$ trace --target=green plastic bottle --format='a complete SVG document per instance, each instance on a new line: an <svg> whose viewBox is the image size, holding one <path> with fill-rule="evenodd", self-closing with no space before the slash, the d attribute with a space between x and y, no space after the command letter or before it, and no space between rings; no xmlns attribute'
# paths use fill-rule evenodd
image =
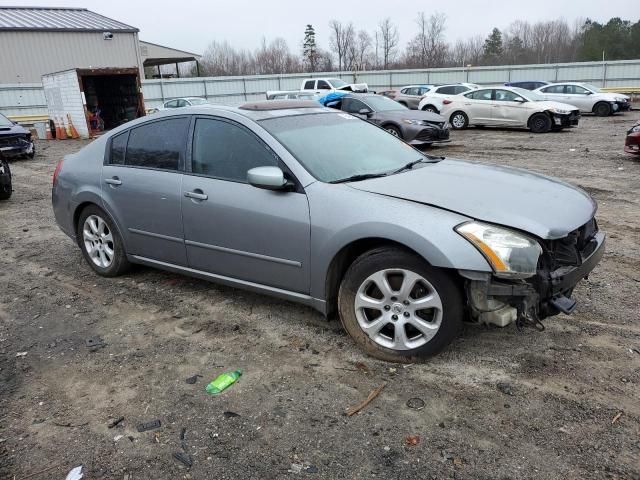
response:
<svg viewBox="0 0 640 480"><path fill-rule="evenodd" d="M214 395L220 394L222 392L234 383L243 373L241 369L238 369L233 371L227 372L222 374L208 384L206 388L207 393Z"/></svg>

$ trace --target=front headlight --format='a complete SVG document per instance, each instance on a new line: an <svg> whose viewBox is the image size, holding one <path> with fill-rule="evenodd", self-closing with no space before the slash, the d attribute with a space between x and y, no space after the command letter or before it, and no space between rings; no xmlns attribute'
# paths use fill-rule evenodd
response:
<svg viewBox="0 0 640 480"><path fill-rule="evenodd" d="M630 134L632 133L636 133L640 132L640 125L636 125L630 129L628 133Z"/></svg>
<svg viewBox="0 0 640 480"><path fill-rule="evenodd" d="M492 267L496 276L510 278L527 278L536 274L538 259L543 250L536 240L516 231L488 224L477 222L467 222L456 227L455 230L474 245L484 256Z"/></svg>
<svg viewBox="0 0 640 480"><path fill-rule="evenodd" d="M628 100L625 98L621 97L617 97L615 98L616 102L620 102L624 103Z"/></svg>
<svg viewBox="0 0 640 480"><path fill-rule="evenodd" d="M422 120L410 119L403 119L402 121L407 124L420 125L425 125L426 123L426 122Z"/></svg>
<svg viewBox="0 0 640 480"><path fill-rule="evenodd" d="M566 110L557 108L551 108L550 110L555 113L558 114L570 114L571 112L570 110Z"/></svg>

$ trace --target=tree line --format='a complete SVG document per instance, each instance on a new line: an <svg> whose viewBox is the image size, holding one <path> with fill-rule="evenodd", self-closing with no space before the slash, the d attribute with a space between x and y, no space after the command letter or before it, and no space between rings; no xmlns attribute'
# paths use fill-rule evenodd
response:
<svg viewBox="0 0 640 480"><path fill-rule="evenodd" d="M420 11L415 18L416 32L404 46L400 46L398 26L388 17L381 20L374 31L358 30L353 23L333 19L329 23L328 50L319 46L314 27L310 24L306 26L299 51L292 51L284 38L276 38L268 42L265 38L255 50L236 49L226 41L212 41L200 60L201 74L211 76L267 74L331 71L353 71L387 69L456 67L490 65L504 65L603 60L640 59L640 20L633 22L616 17L603 24L590 20L577 20L571 25L564 19L535 22L516 20L502 30L496 27L485 38L479 35L451 43L446 40L446 16L438 12L429 15Z"/></svg>

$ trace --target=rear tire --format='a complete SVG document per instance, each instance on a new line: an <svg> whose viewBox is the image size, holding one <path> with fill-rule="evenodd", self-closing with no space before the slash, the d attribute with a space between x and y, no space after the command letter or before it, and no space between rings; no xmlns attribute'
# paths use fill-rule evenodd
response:
<svg viewBox="0 0 640 480"><path fill-rule="evenodd" d="M121 237L113 221L107 213L95 205L90 205L85 208L80 215L76 230L76 238L85 259L91 268L100 275L106 277L115 277L127 271L130 267Z"/></svg>
<svg viewBox="0 0 640 480"><path fill-rule="evenodd" d="M367 354L382 360L396 362L413 362L438 353L460 333L463 315L463 298L459 289L451 277L445 271L432 267L417 255L402 249L393 247L384 247L367 252L356 259L346 272L339 289L338 306L341 322L346 331Z"/></svg>
<svg viewBox="0 0 640 480"><path fill-rule="evenodd" d="M547 114L541 113L535 113L529 120L529 127L532 133L546 133L550 131L552 127L552 123L551 119Z"/></svg>
<svg viewBox="0 0 640 480"><path fill-rule="evenodd" d="M439 114L439 112L437 108L435 106L431 105L427 105L423 107L422 110L428 112Z"/></svg>
<svg viewBox="0 0 640 480"><path fill-rule="evenodd" d="M4 175L8 177L8 183L1 187L0 188L0 200L6 200L10 198L12 194L12 181L10 168L8 163L4 160L0 160L4 169Z"/></svg>
<svg viewBox="0 0 640 480"><path fill-rule="evenodd" d="M469 123L468 116L464 112L460 111L455 111L457 112L452 113L450 117L450 123L453 129L459 130L468 128Z"/></svg>
<svg viewBox="0 0 640 480"><path fill-rule="evenodd" d="M612 112L611 105L608 103L604 102L600 102L596 104L595 103L593 110L594 114L597 116L604 117L609 116Z"/></svg>

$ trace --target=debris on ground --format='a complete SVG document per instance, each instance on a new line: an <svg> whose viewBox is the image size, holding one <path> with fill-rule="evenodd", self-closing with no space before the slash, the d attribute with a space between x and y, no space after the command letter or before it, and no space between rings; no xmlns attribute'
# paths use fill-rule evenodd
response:
<svg viewBox="0 0 640 480"><path fill-rule="evenodd" d="M505 395L514 396L514 390L511 384L504 382L498 382L496 386L499 391Z"/></svg>
<svg viewBox="0 0 640 480"><path fill-rule="evenodd" d="M357 413L364 408L374 399L379 395L386 385L385 382L378 387L371 391L368 396L364 401L359 404L349 408L346 412L347 416L352 416Z"/></svg>
<svg viewBox="0 0 640 480"><path fill-rule="evenodd" d="M231 411L224 411L223 414L225 418L231 418L240 417L241 415L235 412Z"/></svg>
<svg viewBox="0 0 640 480"><path fill-rule="evenodd" d="M26 352L18 352L16 353L16 357L24 357L29 353L25 351Z"/></svg>
<svg viewBox="0 0 640 480"><path fill-rule="evenodd" d="M420 436L416 435L408 435L405 439L405 444L408 446L415 446L419 444L420 442Z"/></svg>
<svg viewBox="0 0 640 480"><path fill-rule="evenodd" d="M208 394L216 395L221 393L230 386L237 381L237 379L241 376L243 372L241 369L238 369L233 371L227 372L222 374L212 381L206 386L206 390Z"/></svg>
<svg viewBox="0 0 640 480"><path fill-rule="evenodd" d="M305 472L308 473L318 473L319 469L314 465L309 465L309 466L305 468Z"/></svg>
<svg viewBox="0 0 640 480"><path fill-rule="evenodd" d="M126 417L122 416L114 420L110 422L109 421L108 428L111 429L115 427L121 423L125 418Z"/></svg>
<svg viewBox="0 0 640 480"><path fill-rule="evenodd" d="M102 348L106 346L106 344L102 338L98 336L88 338L85 342L86 346L91 350L89 351L94 351L100 348Z"/></svg>
<svg viewBox="0 0 640 480"><path fill-rule="evenodd" d="M198 378L203 376L197 374L187 378L185 381L188 384L194 384L197 382Z"/></svg>
<svg viewBox="0 0 640 480"><path fill-rule="evenodd" d="M117 442L123 438L124 438L124 435L116 435L113 439L114 442Z"/></svg>
<svg viewBox="0 0 640 480"><path fill-rule="evenodd" d="M415 397L414 398L410 398L406 403L407 407L417 410L422 410L425 406L425 402L421 398Z"/></svg>
<svg viewBox="0 0 640 480"><path fill-rule="evenodd" d="M156 429L160 427L162 422L158 419L152 421L141 423L137 425L137 431L141 433L147 431Z"/></svg>
<svg viewBox="0 0 640 480"><path fill-rule="evenodd" d="M623 412L619 412L612 420L611 424L615 424L621 417L623 414Z"/></svg>
<svg viewBox="0 0 640 480"><path fill-rule="evenodd" d="M304 467L304 465L299 463L292 463L290 468L287 472L297 474L301 473Z"/></svg>
<svg viewBox="0 0 640 480"><path fill-rule="evenodd" d="M354 365L356 369L365 373L370 373L370 370L368 366L362 362L356 362Z"/></svg>
<svg viewBox="0 0 640 480"><path fill-rule="evenodd" d="M176 452L172 454L174 458L182 463L189 468L191 468L193 464L191 457L187 454L183 452Z"/></svg>
<svg viewBox="0 0 640 480"><path fill-rule="evenodd" d="M79 480L83 478L82 467L83 469L82 465L74 468L67 474L65 480Z"/></svg>

